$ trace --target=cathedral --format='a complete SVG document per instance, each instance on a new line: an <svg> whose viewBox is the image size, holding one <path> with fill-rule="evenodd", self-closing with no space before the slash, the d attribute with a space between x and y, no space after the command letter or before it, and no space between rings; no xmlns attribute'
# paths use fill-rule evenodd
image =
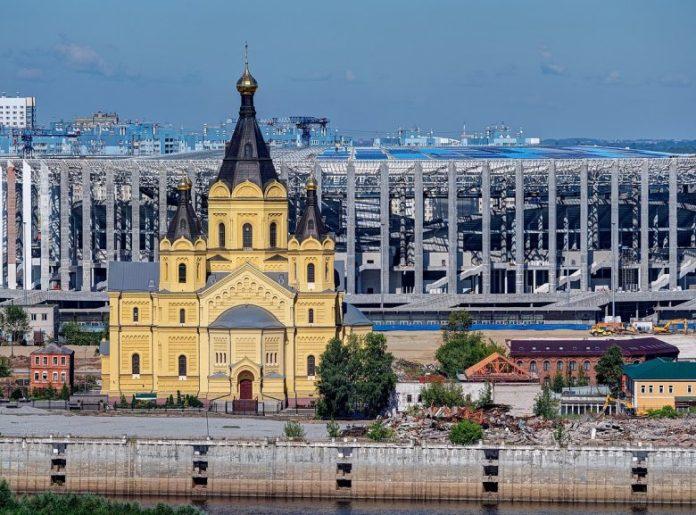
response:
<svg viewBox="0 0 696 515"><path fill-rule="evenodd" d="M287 406L309 406L316 400L316 369L328 341L336 336L344 340L351 333L362 335L371 330L371 323L358 309L346 303L337 288L334 267L335 241L322 219L313 177L306 183L306 203L293 233L289 233L287 184L280 180L256 120L254 95L258 85L245 62L244 73L237 83L242 102L235 131L227 144L217 179L210 186L208 198L208 227L206 232L191 202L191 182L186 177L178 184L179 204L159 244L159 263L112 262L109 268L108 290L110 309L109 341L102 346L102 391L106 394L164 398L177 393L197 395L202 399L251 400Z"/></svg>

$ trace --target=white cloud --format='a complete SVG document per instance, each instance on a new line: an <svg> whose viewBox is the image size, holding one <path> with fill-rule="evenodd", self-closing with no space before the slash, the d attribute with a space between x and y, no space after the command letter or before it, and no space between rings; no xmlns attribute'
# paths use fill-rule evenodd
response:
<svg viewBox="0 0 696 515"><path fill-rule="evenodd" d="M17 78L27 80L39 80L43 78L43 70L36 68L20 68L17 72Z"/></svg>
<svg viewBox="0 0 696 515"><path fill-rule="evenodd" d="M352 70L349 70L349 69L345 71L345 79L350 82L352 82L356 80L356 77Z"/></svg>
<svg viewBox="0 0 696 515"><path fill-rule="evenodd" d="M95 50L87 45L82 45L72 42L63 42L56 45L54 49L57 55L64 61L66 65L76 71L87 73L92 73L105 76L111 76L114 72L114 68Z"/></svg>

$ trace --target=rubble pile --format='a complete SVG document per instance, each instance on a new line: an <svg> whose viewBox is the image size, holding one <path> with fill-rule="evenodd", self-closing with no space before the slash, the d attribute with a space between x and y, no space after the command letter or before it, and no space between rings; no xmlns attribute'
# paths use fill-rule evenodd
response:
<svg viewBox="0 0 696 515"><path fill-rule="evenodd" d="M455 408L437 407L423 408L405 413L397 413L383 420L384 424L393 429L398 440L429 443L449 443L448 437L451 427L460 420L467 419L481 424L484 428L484 441L488 443L518 445L588 445L609 446L625 444L685 447L696 447L696 432L692 429L696 420L694 415L673 419L662 418L658 419L630 417L608 417L593 415L569 419L547 420L540 417L521 418L510 415L506 407L497 406L484 410L474 410L470 408Z"/></svg>

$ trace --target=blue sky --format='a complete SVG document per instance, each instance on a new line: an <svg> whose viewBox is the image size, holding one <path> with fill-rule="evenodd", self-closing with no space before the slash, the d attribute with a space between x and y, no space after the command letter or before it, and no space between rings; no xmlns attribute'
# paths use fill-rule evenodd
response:
<svg viewBox="0 0 696 515"><path fill-rule="evenodd" d="M241 71L243 42L249 41L252 72L261 84L256 103L260 116L307 115L328 116L334 126L357 135L415 125L455 135L465 122L471 130L502 121L543 137L587 136L592 137L696 138L696 0L670 1L461 1L274 1L64 1L2 0L3 13L16 13L0 25L0 91L37 96L39 123L103 110L116 111L124 118L155 120L193 127L222 120L239 108L234 84Z"/></svg>

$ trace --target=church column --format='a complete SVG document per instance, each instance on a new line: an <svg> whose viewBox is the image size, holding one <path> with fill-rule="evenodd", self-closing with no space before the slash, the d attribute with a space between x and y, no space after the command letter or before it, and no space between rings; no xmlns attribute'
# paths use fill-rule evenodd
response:
<svg viewBox="0 0 696 515"><path fill-rule="evenodd" d="M346 231L346 244L347 248L346 265L346 290L348 294L356 294L356 288L356 213L355 168L353 162L349 161L347 167L347 171L346 178L347 182Z"/></svg>
<svg viewBox="0 0 696 515"><path fill-rule="evenodd" d="M389 282L391 269L390 254L390 213L389 190L389 169L386 163L380 164L380 233L381 273L380 290L382 294L386 294L390 293L390 289Z"/></svg>
<svg viewBox="0 0 696 515"><path fill-rule="evenodd" d="M417 162L414 167L414 263L414 293L419 294L423 293L423 274L424 270L423 247L423 224L424 202L423 172L421 163Z"/></svg>

